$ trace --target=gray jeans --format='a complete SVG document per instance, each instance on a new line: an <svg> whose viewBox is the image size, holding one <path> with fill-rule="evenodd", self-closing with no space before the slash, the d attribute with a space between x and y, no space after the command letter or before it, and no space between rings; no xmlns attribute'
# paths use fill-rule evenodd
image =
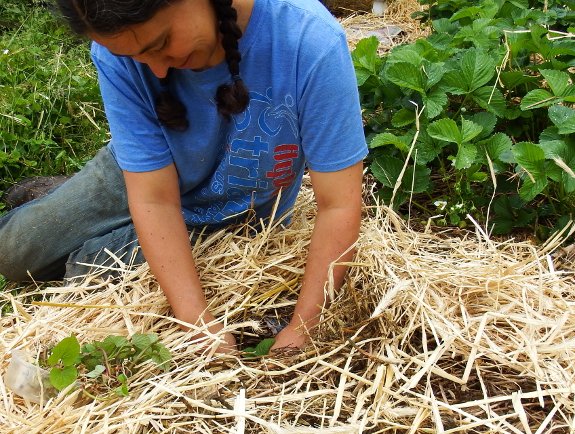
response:
<svg viewBox="0 0 575 434"><path fill-rule="evenodd" d="M142 264L145 260L138 243L128 206L126 189L122 172L108 148L104 147L79 173L44 197L32 201L15 209L0 217L0 274L13 281L46 280L68 279L89 273L93 267L79 264L114 265L114 261L103 249L111 251L126 263Z"/></svg>

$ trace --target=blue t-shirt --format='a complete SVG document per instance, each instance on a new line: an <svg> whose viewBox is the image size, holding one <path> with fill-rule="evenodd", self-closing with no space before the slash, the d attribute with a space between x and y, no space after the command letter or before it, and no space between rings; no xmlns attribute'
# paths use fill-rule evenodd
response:
<svg viewBox="0 0 575 434"><path fill-rule="evenodd" d="M217 227L245 220L248 209L255 209L257 221L268 218L281 191L276 218L288 211L294 204L306 165L314 171L327 172L342 170L362 160L367 155L355 75L344 33L340 25L318 0L255 0L248 26L238 44L241 52L240 73L250 93L250 103L245 112L234 116L229 124L217 111L214 97L218 85L231 81L226 62L204 71L174 70L170 77L170 90L185 104L190 127L184 133L171 130L159 124L153 104L160 92L159 81L147 66L125 57L113 56L106 48L93 43L92 56L98 69L100 85L112 138L109 146L120 167L126 171L139 172L157 170L174 162L178 172L184 218L187 224Z"/></svg>

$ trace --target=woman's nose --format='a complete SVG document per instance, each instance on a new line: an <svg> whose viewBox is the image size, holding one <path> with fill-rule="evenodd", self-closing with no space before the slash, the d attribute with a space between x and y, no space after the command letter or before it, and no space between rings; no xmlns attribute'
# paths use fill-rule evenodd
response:
<svg viewBox="0 0 575 434"><path fill-rule="evenodd" d="M158 78L162 78L166 77L168 70L170 66L170 58L167 56L163 56L153 55L145 53L141 55L132 57L133 59L141 63L144 63L148 65L152 71Z"/></svg>

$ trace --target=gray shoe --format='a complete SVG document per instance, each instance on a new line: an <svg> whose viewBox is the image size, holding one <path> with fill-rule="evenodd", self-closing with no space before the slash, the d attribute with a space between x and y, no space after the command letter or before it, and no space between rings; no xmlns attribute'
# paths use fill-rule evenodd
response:
<svg viewBox="0 0 575 434"><path fill-rule="evenodd" d="M73 175L59 176L42 176L27 178L18 182L6 190L2 201L4 202L8 210L12 209L38 198L45 196L53 189L61 185L73 176Z"/></svg>

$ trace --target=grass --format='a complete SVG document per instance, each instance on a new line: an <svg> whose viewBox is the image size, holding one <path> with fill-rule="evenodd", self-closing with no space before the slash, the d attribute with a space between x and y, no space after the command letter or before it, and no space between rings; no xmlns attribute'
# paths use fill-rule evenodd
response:
<svg viewBox="0 0 575 434"><path fill-rule="evenodd" d="M90 61L88 41L71 34L64 25L58 23L45 4L36 0L24 2L8 0L5 8L0 14L0 142L0 194L16 181L29 176L67 174L79 170L109 138L94 66Z"/></svg>
<svg viewBox="0 0 575 434"><path fill-rule="evenodd" d="M4 316L12 312L13 310L12 306L8 297L7 296L10 291L10 287L9 286L10 282L0 275L0 294L4 296L0 298L0 316Z"/></svg>
<svg viewBox="0 0 575 434"><path fill-rule="evenodd" d="M0 292L4 291L6 288L8 284L8 282L4 277L0 275Z"/></svg>

